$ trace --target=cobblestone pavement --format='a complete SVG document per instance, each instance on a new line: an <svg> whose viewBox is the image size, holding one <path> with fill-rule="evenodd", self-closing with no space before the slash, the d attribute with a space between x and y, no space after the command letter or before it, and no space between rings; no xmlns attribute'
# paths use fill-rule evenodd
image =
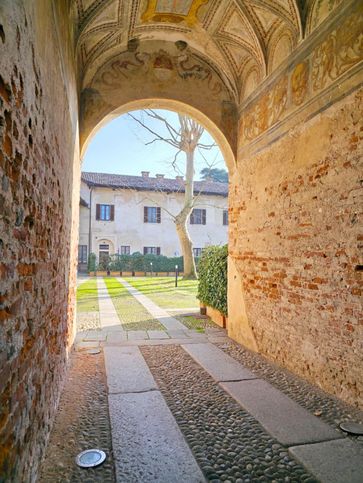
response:
<svg viewBox="0 0 363 483"><path fill-rule="evenodd" d="M77 332L80 332L90 330L101 330L99 312L79 312L76 317L77 321Z"/></svg>
<svg viewBox="0 0 363 483"><path fill-rule="evenodd" d="M103 353L91 356L85 351L73 353L66 383L61 398L58 411L49 442L45 459L40 472L39 483L99 483L110 483L115 482L115 475L111 443L111 431L109 419L107 394ZM107 453L106 461L98 468L82 469L76 465L75 458L79 452L93 448L101 449Z"/></svg>
<svg viewBox="0 0 363 483"><path fill-rule="evenodd" d="M207 480L217 483L221 481L238 483L259 481L284 482L302 482L311 483L316 481L305 469L289 456L285 448L263 430L256 420L245 411L180 347L170 346L142 347L141 351L166 401Z"/></svg>
<svg viewBox="0 0 363 483"><path fill-rule="evenodd" d="M263 356L253 352L234 342L232 341L225 343L216 343L215 345L246 367L251 370L259 377L269 382L314 415L319 417L325 422L335 428L345 437L347 434L337 428L340 422L352 420L363 423L363 412L347 404L328 394L299 377L271 362L266 360ZM363 437L351 436L349 437L363 446Z"/></svg>

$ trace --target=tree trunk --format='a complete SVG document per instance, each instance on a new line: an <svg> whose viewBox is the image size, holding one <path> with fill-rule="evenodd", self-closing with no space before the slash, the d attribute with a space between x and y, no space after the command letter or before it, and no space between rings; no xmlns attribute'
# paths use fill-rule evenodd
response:
<svg viewBox="0 0 363 483"><path fill-rule="evenodd" d="M186 153L186 175L185 186L184 205L182 210L175 218L176 228L182 251L184 263L184 278L193 279L197 279L197 273L193 253L193 248L187 225L188 218L192 210L194 195L194 150L192 146Z"/></svg>
<svg viewBox="0 0 363 483"><path fill-rule="evenodd" d="M184 274L183 278L188 279L196 279L197 275L194 257L193 256L193 252L192 241L191 241L187 226L187 222L189 214L185 215L184 209L175 219L176 230L178 235L182 251L183 256L184 268Z"/></svg>

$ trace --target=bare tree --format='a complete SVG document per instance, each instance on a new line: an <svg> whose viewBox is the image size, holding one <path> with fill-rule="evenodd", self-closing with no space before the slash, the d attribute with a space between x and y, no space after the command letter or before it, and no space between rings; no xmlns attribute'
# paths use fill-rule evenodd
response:
<svg viewBox="0 0 363 483"><path fill-rule="evenodd" d="M200 142L201 137L205 129L193 119L185 115L178 114L179 122L179 127L177 128L171 125L166 118L157 113L156 111L150 109L143 111L148 117L158 121L166 128L165 134L156 131L148 125L143 118L139 118L129 112L130 117L155 137L145 144L151 144L159 141L167 143L176 149L176 152L172 164L175 170L177 170L177 162L179 154L185 153L185 162L184 201L182 209L177 214L173 214L166 210L174 221L181 246L184 262L184 278L197 278L196 268L193 253L192 241L189 234L187 221L198 197L194 192L194 163L196 150L209 150L217 145L214 144L204 144Z"/></svg>

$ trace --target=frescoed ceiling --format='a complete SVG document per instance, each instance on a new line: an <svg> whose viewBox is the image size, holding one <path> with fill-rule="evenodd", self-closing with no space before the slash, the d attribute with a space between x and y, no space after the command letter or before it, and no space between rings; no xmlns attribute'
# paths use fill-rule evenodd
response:
<svg viewBox="0 0 363 483"><path fill-rule="evenodd" d="M331 0L310 0L305 3L312 7L308 13L302 11L300 0L72 0L75 23L76 49L80 67L80 80L83 88L89 85L99 69L117 55L130 50L130 46L142 46L155 41L170 42L179 46L180 50L187 49L217 71L228 87L237 103L241 102L265 76L275 69L303 38L303 26L312 10L317 11L317 3L324 18L329 14ZM309 29L313 29L313 24L310 20ZM315 17L314 21L317 25L320 21Z"/></svg>

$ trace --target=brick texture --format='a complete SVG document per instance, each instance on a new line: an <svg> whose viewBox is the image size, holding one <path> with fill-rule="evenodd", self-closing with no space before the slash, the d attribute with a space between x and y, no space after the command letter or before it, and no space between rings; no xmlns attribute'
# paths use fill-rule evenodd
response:
<svg viewBox="0 0 363 483"><path fill-rule="evenodd" d="M353 404L363 406L362 328L362 248L362 216L363 196L362 183L363 91L359 90L331 107L269 147L252 159L239 161L239 178L230 189L230 249L241 276L249 323L252 328L259 351L332 393Z"/></svg>
<svg viewBox="0 0 363 483"><path fill-rule="evenodd" d="M37 36L37 23L41 19L32 17L32 10L24 13L24 1L1 1L0 12L1 36L0 43L0 292L0 481L33 481L45 446L59 396L68 358L68 348L72 341L73 301L74 291L69 289L74 284L69 272L74 263L74 244L71 219L72 215L73 161L74 137L67 107L67 95L63 85L53 33L49 34L52 20L51 2L39 11L47 40Z"/></svg>

